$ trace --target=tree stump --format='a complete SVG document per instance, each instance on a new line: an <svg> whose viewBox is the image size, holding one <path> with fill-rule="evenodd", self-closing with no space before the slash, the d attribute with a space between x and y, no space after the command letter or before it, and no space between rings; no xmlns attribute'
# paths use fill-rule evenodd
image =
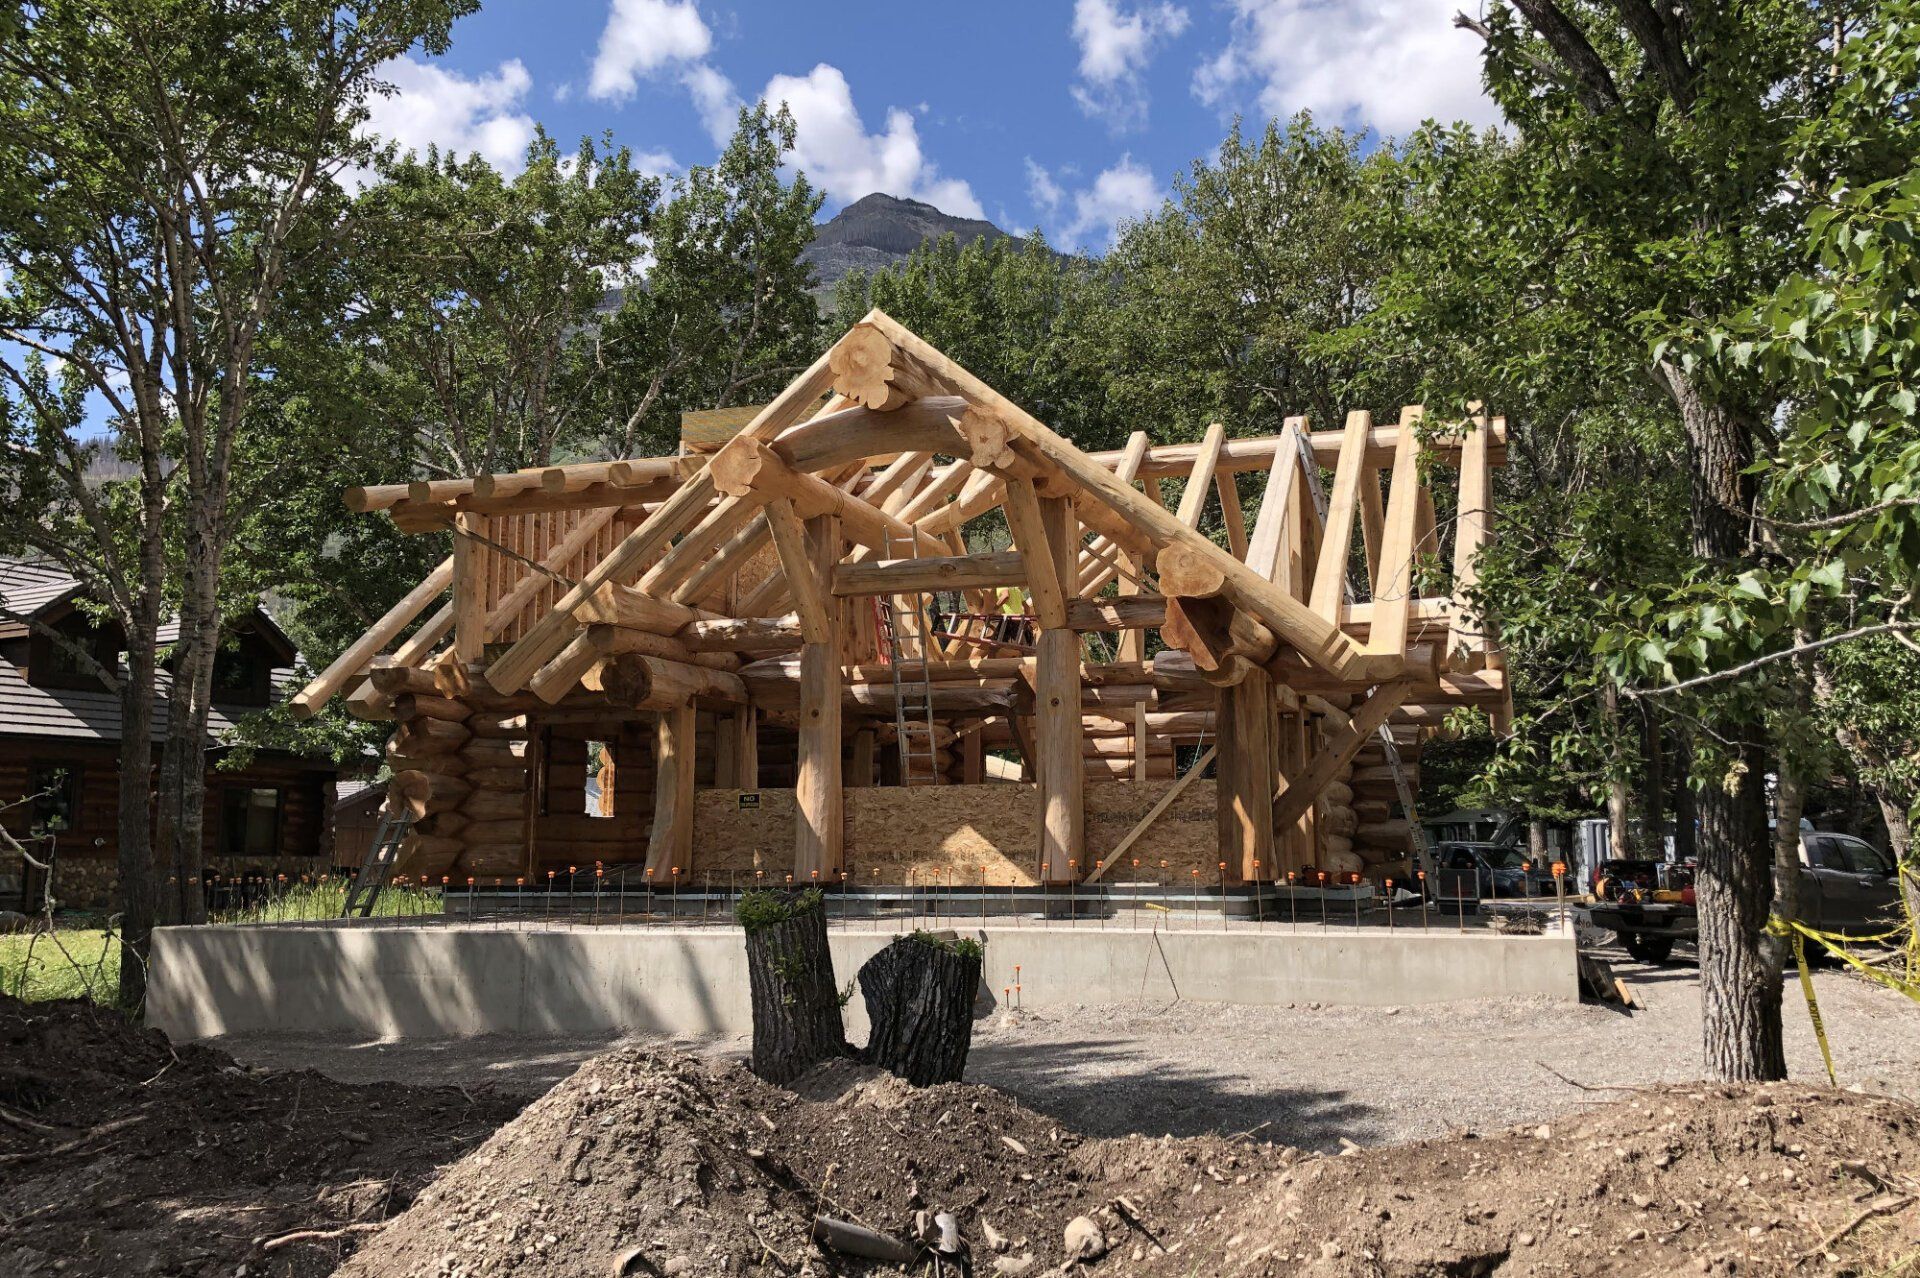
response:
<svg viewBox="0 0 1920 1278"><path fill-rule="evenodd" d="M771 1083L786 1085L822 1061L851 1054L841 1017L841 997L835 985L823 900L818 890L810 890L792 898L775 892L749 893L741 902L736 915L745 928L753 1025L752 1072Z"/></svg>
<svg viewBox="0 0 1920 1278"><path fill-rule="evenodd" d="M918 1086L961 1081L971 1041L973 1005L983 969L979 944L918 932L893 942L860 967L858 978L872 1029L864 1059Z"/></svg>

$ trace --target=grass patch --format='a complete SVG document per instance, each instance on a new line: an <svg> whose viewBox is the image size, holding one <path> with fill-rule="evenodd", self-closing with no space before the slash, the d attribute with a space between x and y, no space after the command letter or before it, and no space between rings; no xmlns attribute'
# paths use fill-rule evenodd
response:
<svg viewBox="0 0 1920 1278"><path fill-rule="evenodd" d="M297 884L274 896L246 906L215 911L210 917L211 923L252 924L338 919L344 909L348 885L343 879L330 879L322 882ZM441 892L419 888L387 885L376 900L373 917L402 917L439 916L445 911Z"/></svg>
<svg viewBox="0 0 1920 1278"><path fill-rule="evenodd" d="M25 933L0 936L0 990L29 1002L86 997L103 1004L114 1004L119 996L120 941L97 926L58 927L53 933Z"/></svg>

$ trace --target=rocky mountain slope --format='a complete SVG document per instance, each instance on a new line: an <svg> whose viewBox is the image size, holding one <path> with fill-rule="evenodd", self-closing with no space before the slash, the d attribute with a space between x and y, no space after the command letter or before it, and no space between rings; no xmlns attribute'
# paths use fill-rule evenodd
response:
<svg viewBox="0 0 1920 1278"><path fill-rule="evenodd" d="M838 281L855 270L876 270L906 258L919 243L951 233L962 246L977 239L1003 238L1007 234L986 220L954 217L924 202L875 193L853 202L819 227L813 243L801 253L817 274L816 294L829 297Z"/></svg>

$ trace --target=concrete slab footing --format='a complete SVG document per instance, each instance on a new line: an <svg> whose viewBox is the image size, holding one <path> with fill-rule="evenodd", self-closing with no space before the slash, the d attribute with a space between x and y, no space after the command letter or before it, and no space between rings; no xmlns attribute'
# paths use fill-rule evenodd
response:
<svg viewBox="0 0 1920 1278"><path fill-rule="evenodd" d="M744 948L737 929L661 926L516 931L487 926L361 926L174 926L155 932L147 1012L149 1023L183 1039L251 1031L339 1033L388 1037L461 1036L494 1033L551 1036L612 1034L735 1035L751 1032ZM1248 1004L1392 1005L1530 996L1577 1001L1575 945L1572 935L1510 936L1401 930L1221 933L991 925L960 930L987 942L980 1009L992 1010L1016 984L1021 1006L1184 1001ZM841 984L896 933L835 930L829 939ZM847 1007L850 1033L859 1042L866 1031L857 993Z"/></svg>

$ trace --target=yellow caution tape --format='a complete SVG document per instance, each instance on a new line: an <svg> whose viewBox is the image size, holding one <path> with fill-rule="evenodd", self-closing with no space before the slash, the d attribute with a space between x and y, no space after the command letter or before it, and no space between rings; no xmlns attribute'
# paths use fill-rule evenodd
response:
<svg viewBox="0 0 1920 1278"><path fill-rule="evenodd" d="M1767 931L1775 936L1792 937L1797 945L1803 937L1822 943L1827 952L1870 980L1920 1003L1920 982L1905 981L1859 958L1849 948L1854 945L1878 943L1900 944L1906 929L1898 928L1867 936L1851 936L1812 928L1802 923L1775 916L1769 920Z"/></svg>
<svg viewBox="0 0 1920 1278"><path fill-rule="evenodd" d="M1831 1084L1838 1087L1829 1043L1817 1002L1804 949L1804 938L1799 931L1794 931L1791 938L1801 988L1807 1004L1811 1022Z"/></svg>

